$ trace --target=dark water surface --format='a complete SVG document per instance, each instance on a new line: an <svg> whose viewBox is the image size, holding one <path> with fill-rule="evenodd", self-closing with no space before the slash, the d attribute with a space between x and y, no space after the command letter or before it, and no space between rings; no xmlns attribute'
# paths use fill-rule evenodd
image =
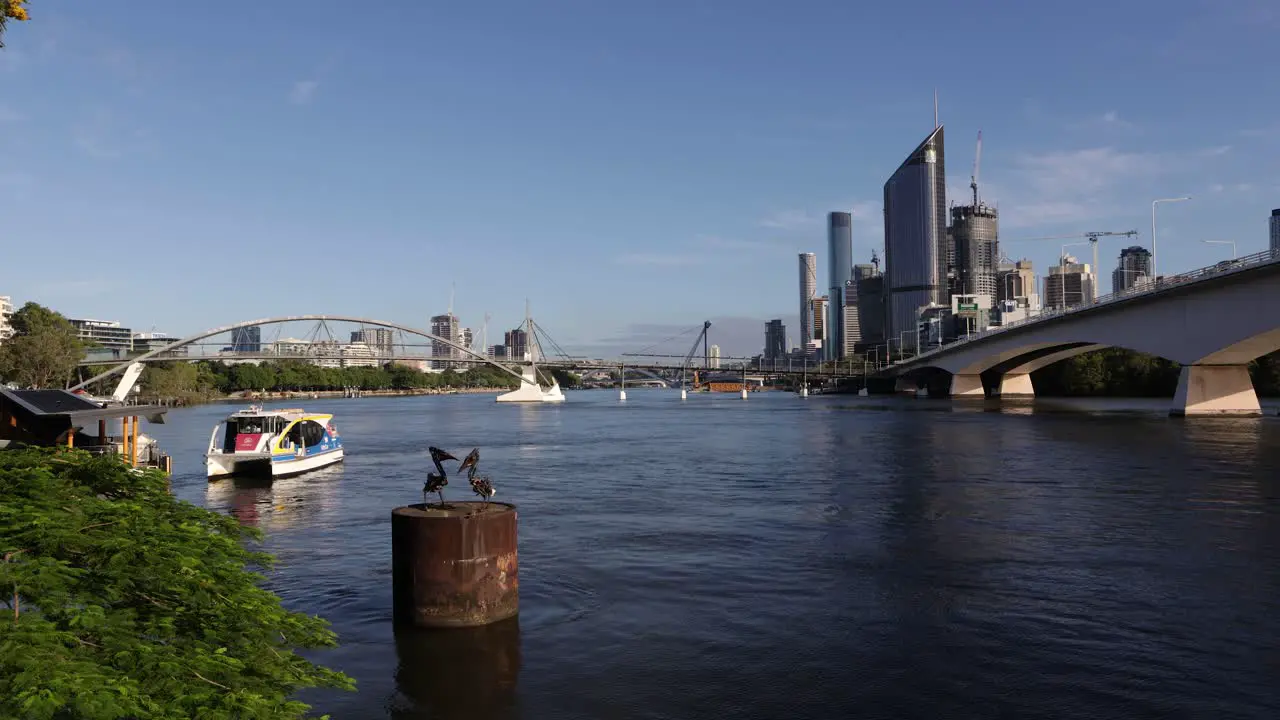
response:
<svg viewBox="0 0 1280 720"><path fill-rule="evenodd" d="M1179 421L1165 416L1167 400L1133 412L1048 411L1050 404L997 413L937 401L836 397L694 395L682 404L672 391L635 391L621 405L612 391L573 392L564 406L498 406L487 396L304 401L307 410L334 412L349 455L344 465L264 486L204 479L201 457L211 429L233 407L211 406L172 412L167 425L147 428L176 456L175 490L181 497L238 515L262 528L279 562L270 582L289 607L330 618L343 645L316 658L357 678L359 693L308 693L305 699L337 718L1139 718L1280 718L1280 419ZM395 633L391 623L390 510L420 500L429 443L464 452L478 444L501 499L520 505L520 618L479 632ZM455 481L448 491L459 500L469 488Z"/></svg>

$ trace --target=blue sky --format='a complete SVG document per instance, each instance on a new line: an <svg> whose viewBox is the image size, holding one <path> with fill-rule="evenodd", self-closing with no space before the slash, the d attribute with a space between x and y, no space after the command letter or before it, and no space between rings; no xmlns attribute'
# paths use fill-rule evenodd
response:
<svg viewBox="0 0 1280 720"><path fill-rule="evenodd" d="M0 58L0 293L88 316L179 334L255 317L313 312L347 313L421 326L447 307L454 282L457 314L477 328L488 311L495 329L520 322L525 297L555 340L593 353L626 350L713 317L726 353L759 352L765 318L782 316L796 335L797 251L816 251L824 278L824 213L854 211L854 261L865 261L882 242L882 182L932 126L932 92L937 87L947 136L949 201L966 197L977 131L983 130L983 196L1000 207L1004 241L1093 230L1139 230L1148 244L1152 198L1192 194L1194 201L1160 208L1160 266L1170 273L1224 260L1231 249L1199 240L1235 239L1241 255L1265 248L1267 215L1280 204L1280 93L1274 92L1280 5L1272 0L1088 1L1069 3L919 1L893 3L733 1L339 2L288 0L232 4L140 1L126 5L75 0L32 0L30 23L11 24ZM1060 251L1060 241L1005 243L1003 248L1044 268ZM1103 243L1101 268L1108 274L1121 243Z"/></svg>

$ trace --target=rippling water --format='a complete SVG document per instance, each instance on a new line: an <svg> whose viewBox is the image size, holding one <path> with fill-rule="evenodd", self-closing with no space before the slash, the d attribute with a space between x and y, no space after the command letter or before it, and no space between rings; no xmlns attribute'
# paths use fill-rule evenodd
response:
<svg viewBox="0 0 1280 720"><path fill-rule="evenodd" d="M359 693L310 692L304 698L337 718L845 718L1145 717L1280 718L1280 419L1181 421L1165 417L1165 404L1128 405L1126 412L1089 412L1089 403L1016 406L1003 414L937 401L836 397L695 395L682 404L672 392L634 390L624 405L609 390L572 393L564 406L498 406L487 396L306 401L306 408L335 412L349 456L343 465L265 486L204 479L201 457L210 429L232 408L213 406L171 412L168 424L149 428L176 457L175 492L261 527L279 563L270 582L290 607L330 618L343 645L315 657L358 678ZM390 510L420 500L428 443L462 451L478 445L501 498L520 505L521 615L480 631L394 632L391 624Z"/></svg>

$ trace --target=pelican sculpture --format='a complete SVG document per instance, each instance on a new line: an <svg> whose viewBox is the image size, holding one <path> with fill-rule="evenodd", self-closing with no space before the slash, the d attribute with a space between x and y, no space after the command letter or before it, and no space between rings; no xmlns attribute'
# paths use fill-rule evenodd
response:
<svg viewBox="0 0 1280 720"><path fill-rule="evenodd" d="M428 494L434 492L438 494L441 506L444 505L442 490L448 483L447 474L442 464L445 460L457 460L457 458L446 451L433 446L428 449L436 470L434 473L429 472L423 490L424 504L426 504Z"/></svg>
<svg viewBox="0 0 1280 720"><path fill-rule="evenodd" d="M458 472L467 471L468 479L475 493L485 499L486 502L497 493L489 478L478 474L478 465L480 457L479 448L474 448L459 465Z"/></svg>

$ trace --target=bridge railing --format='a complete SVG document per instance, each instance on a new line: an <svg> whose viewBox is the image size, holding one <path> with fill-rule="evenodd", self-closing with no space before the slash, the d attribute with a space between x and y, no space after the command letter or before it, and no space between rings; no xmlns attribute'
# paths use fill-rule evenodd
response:
<svg viewBox="0 0 1280 720"><path fill-rule="evenodd" d="M1006 331L1063 316L1090 310L1101 305L1130 300L1138 297L1156 294L1206 278L1228 274L1266 263L1280 261L1280 250L1265 250L1259 252L1179 274L1148 281L1139 286L1097 297L1093 302L1044 311L1037 315L1010 322L968 335L900 361L894 364L912 363L920 359L954 349L958 346L983 339Z"/></svg>

